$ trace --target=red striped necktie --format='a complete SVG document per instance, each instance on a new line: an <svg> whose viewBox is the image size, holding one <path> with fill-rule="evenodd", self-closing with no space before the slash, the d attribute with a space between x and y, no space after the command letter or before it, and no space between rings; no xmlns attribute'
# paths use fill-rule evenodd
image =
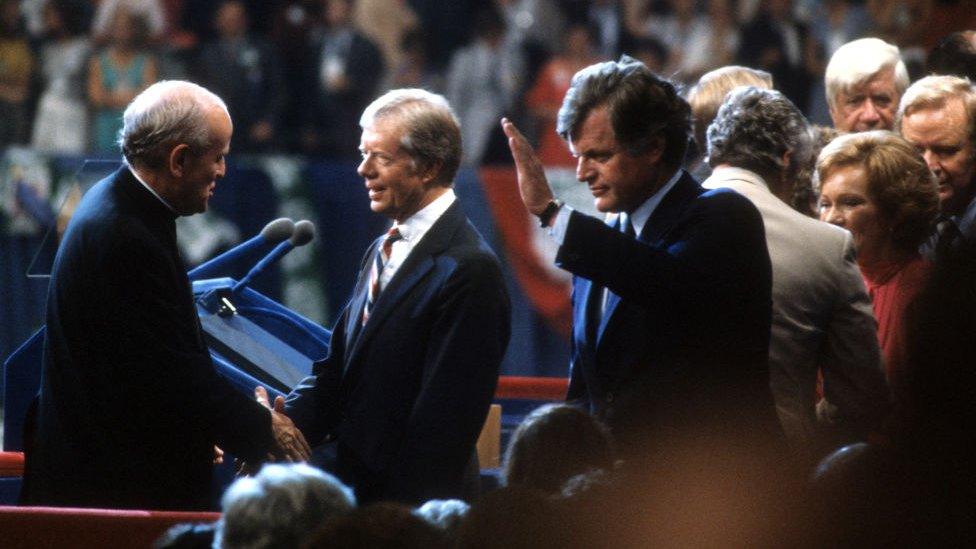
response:
<svg viewBox="0 0 976 549"><path fill-rule="evenodd" d="M388 232L382 243L378 248L371 266L367 298L362 315L362 324L366 323L381 289L380 284L381 274L391 255L393 243L403 238L396 226L393 226Z"/></svg>

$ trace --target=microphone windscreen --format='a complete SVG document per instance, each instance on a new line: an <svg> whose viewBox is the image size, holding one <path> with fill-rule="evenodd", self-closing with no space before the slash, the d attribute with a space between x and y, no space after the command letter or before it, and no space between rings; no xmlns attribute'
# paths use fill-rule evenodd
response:
<svg viewBox="0 0 976 549"><path fill-rule="evenodd" d="M275 243L282 241L290 237L294 234L296 225L294 221L289 218L282 217L274 220L270 222L261 230L260 235L266 242Z"/></svg>
<svg viewBox="0 0 976 549"><path fill-rule="evenodd" d="M315 238L315 226L310 220L302 220L295 223L295 231L290 240L291 244L297 247L303 246Z"/></svg>

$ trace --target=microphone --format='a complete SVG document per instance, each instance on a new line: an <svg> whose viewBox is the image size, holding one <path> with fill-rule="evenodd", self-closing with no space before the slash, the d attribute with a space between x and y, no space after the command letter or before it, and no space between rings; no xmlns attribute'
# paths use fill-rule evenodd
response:
<svg viewBox="0 0 976 549"><path fill-rule="evenodd" d="M273 246L293 236L297 224L289 218L278 218L268 223L258 235L211 259L188 272L188 276L191 281L225 275L229 266L243 258L265 252Z"/></svg>
<svg viewBox="0 0 976 549"><path fill-rule="evenodd" d="M271 265L275 263L294 248L304 246L314 239L315 235L315 225L310 221L306 220L302 220L295 223L294 232L289 239L280 243L269 253L263 258L241 279L232 288L231 293L236 294L253 279Z"/></svg>

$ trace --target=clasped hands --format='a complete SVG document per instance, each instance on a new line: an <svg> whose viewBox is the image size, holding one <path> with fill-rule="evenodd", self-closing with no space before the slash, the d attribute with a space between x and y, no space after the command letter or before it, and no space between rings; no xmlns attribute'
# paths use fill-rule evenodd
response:
<svg viewBox="0 0 976 549"><path fill-rule="evenodd" d="M265 387L259 386L254 389L257 402L268 408L271 414L271 425L274 442L274 449L267 455L265 460L259 462L237 461L237 473L247 475L256 473L265 462L283 461L296 462L307 461L311 454L311 449L302 433L284 413L284 397L277 396L272 407Z"/></svg>

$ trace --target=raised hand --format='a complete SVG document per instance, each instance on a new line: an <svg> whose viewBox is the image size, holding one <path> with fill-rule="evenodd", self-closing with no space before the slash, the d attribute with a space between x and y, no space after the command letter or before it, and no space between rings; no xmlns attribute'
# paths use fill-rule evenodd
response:
<svg viewBox="0 0 976 549"><path fill-rule="evenodd" d="M520 195L528 211L534 215L540 215L554 197L544 172L542 165L533 149L526 139L510 120L502 117L501 124L504 132L508 139L508 143L516 166Z"/></svg>

